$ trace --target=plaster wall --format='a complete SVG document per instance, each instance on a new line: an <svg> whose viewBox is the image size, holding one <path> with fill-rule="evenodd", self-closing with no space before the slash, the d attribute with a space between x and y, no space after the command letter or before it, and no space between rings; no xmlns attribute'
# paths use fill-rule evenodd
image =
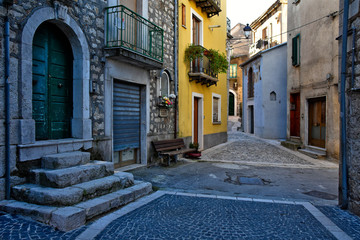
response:
<svg viewBox="0 0 360 240"><path fill-rule="evenodd" d="M286 93L287 89L287 46L285 44L265 52L262 55L263 60L262 69L262 81L263 85L262 92L263 99L262 100L262 104L264 111L264 128L261 137L265 138L280 139L286 138L286 127L287 121L286 117L287 97ZM271 99L271 94L275 94L276 100Z"/></svg>
<svg viewBox="0 0 360 240"><path fill-rule="evenodd" d="M337 95L339 71L338 70L339 59L337 38L339 34L338 26L339 22L339 18L336 14L333 16L328 15L339 10L338 2L334 1L318 0L320 1L301 1L297 4L288 4L288 42L289 40L287 61L288 69L288 85L287 94L289 99L291 93L300 93L301 102L300 103L300 137L303 144L307 146L309 137L308 124L308 100L312 98L321 97L326 97L326 149L329 157L338 159L339 155L339 104ZM300 66L296 67L292 66L292 39L300 33ZM287 119L288 119L287 138L290 138L290 111L288 111ZM290 109L290 103L288 102L288 110Z"/></svg>
<svg viewBox="0 0 360 240"><path fill-rule="evenodd" d="M192 13L202 19L202 34L201 41L204 47L208 49L215 49L222 53L226 54L226 40L227 36L226 19L226 0L221 1L221 11L218 16L216 15L208 19L206 12L202 12L201 8L196 6L196 1L180 0L178 5L179 11L179 23L183 22L181 14L182 8L182 3L186 8L186 26L179 26L179 56L178 60L179 74L179 95L178 99L179 107L179 128L178 137L186 138L193 135L192 123L193 107L193 96L196 94L203 96L203 116L201 117L203 120L203 136L227 131L228 88L227 87L227 77L226 73L219 74L217 86L213 85L209 87L200 84L195 81L189 82L189 78L188 73L190 69L190 64L186 62L184 57L185 49L191 44L192 28L191 30ZM212 124L212 94L214 93L221 96L221 124ZM221 27L212 30L208 27L214 25L220 25ZM218 139L218 144L223 141ZM200 148L205 148L203 144Z"/></svg>

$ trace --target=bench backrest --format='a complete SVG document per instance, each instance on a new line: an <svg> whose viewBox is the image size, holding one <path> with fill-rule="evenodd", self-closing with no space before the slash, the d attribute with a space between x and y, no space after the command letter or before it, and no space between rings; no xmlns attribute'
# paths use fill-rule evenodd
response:
<svg viewBox="0 0 360 240"><path fill-rule="evenodd" d="M184 140L181 138L177 139L165 140L158 141L154 141L152 142L154 147L157 152L173 150L179 149L185 147Z"/></svg>

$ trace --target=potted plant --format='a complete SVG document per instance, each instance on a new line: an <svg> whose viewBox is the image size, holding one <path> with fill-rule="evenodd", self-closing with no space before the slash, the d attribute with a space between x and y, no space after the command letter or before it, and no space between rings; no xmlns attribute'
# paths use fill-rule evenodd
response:
<svg viewBox="0 0 360 240"><path fill-rule="evenodd" d="M228 69L228 62L225 54L223 53L219 53L219 51L214 49L205 49L203 46L191 44L186 48L185 53L185 60L189 62L191 62L197 59L201 59L205 56L209 59L211 71L216 74L221 73L226 73Z"/></svg>
<svg viewBox="0 0 360 240"><path fill-rule="evenodd" d="M173 105L174 104L173 101L171 101L169 97L163 96L162 98L160 95L159 100L159 107L171 108Z"/></svg>
<svg viewBox="0 0 360 240"><path fill-rule="evenodd" d="M199 147L199 143L195 142L193 143L192 141L189 145L189 148L194 149L196 150L194 152L190 152L186 154L186 157L191 158L200 158L201 156L201 152L198 151Z"/></svg>

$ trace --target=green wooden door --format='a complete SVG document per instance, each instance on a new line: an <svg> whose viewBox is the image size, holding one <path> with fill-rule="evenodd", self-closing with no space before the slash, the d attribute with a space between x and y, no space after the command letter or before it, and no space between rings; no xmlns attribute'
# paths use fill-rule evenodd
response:
<svg viewBox="0 0 360 240"><path fill-rule="evenodd" d="M36 140L67 138L71 136L71 121L73 108L72 97L72 64L73 58L70 44L65 35L54 25L46 23L40 26L36 32L33 41L33 102L33 118L36 123Z"/></svg>
<svg viewBox="0 0 360 240"><path fill-rule="evenodd" d="M234 100L235 100L234 98L234 94L230 92L229 93L229 116L234 116L235 111L234 110L235 105Z"/></svg>

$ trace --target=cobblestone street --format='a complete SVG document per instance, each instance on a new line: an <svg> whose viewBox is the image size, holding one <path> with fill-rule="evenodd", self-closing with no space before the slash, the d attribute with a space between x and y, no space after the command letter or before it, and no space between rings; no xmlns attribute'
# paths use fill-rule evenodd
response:
<svg viewBox="0 0 360 240"><path fill-rule="evenodd" d="M5 214L0 215L0 239L66 239L84 240L91 239L103 240L110 239L305 239L360 239L360 218L337 207L337 179L338 171L337 164L329 161L312 159L281 147L277 141L267 141L235 131L229 133L229 142L205 151L199 161L180 159L177 164L173 164L169 167L160 167L140 168L131 171L137 179L151 182L157 191L80 228L66 233L20 216Z"/></svg>

